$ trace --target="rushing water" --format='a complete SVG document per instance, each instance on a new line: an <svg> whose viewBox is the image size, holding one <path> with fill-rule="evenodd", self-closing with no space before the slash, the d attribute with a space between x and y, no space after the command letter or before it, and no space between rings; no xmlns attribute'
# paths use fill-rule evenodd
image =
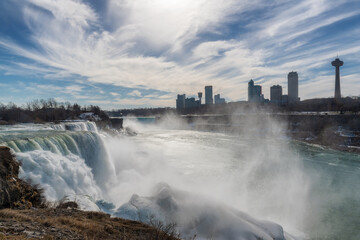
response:
<svg viewBox="0 0 360 240"><path fill-rule="evenodd" d="M91 209L98 207L116 216L145 221L144 217L150 215L162 220L177 222L183 235L189 237L197 234L198 238L231 239L257 239L252 236L264 236L263 239L271 239L281 235L278 226L267 221L275 222L283 226L284 230L297 238L312 239L360 239L360 233L360 155L344 153L292 141L284 137L281 124L269 120L262 128L254 128L244 125L244 131L237 134L193 131L181 122L171 120L158 126L151 124L141 124L130 120L124 123L139 133L135 137L124 136L112 137L98 131L93 123L64 123L60 125L22 125L10 127L1 127L0 132L0 144L9 146L13 149L18 160L22 162L21 177L42 185L49 200L58 200L67 195L74 196L84 194L89 195L90 201L100 200ZM247 214L266 221L262 221L254 219Z"/></svg>

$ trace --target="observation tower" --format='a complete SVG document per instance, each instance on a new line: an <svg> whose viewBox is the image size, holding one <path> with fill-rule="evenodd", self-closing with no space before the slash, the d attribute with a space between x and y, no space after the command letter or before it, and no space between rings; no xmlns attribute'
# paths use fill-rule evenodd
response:
<svg viewBox="0 0 360 240"><path fill-rule="evenodd" d="M335 100L340 100L341 98L340 81L340 67L344 65L342 64L345 63L338 58L337 58L333 61L332 62L332 66L336 67L335 84Z"/></svg>

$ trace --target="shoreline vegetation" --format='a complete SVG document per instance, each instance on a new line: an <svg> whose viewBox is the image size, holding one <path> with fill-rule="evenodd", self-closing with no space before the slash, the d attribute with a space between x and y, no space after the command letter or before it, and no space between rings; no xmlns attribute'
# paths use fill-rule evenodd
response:
<svg viewBox="0 0 360 240"><path fill-rule="evenodd" d="M42 99L32 101L22 106L18 106L14 103L10 103L6 105L0 103L0 125L10 125L18 123L36 123L57 122L67 120L73 120L82 119L79 117L83 114L83 119L93 120L97 120L96 118L104 120L109 120L108 115L98 106L91 105L87 106L81 106L76 103L72 104L68 102L64 103L59 103L53 99L48 99L46 100ZM92 115L88 115L85 113L92 113Z"/></svg>

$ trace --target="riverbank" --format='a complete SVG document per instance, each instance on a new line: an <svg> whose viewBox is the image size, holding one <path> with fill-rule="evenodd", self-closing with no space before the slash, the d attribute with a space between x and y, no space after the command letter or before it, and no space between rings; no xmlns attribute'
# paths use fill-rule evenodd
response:
<svg viewBox="0 0 360 240"><path fill-rule="evenodd" d="M292 139L308 144L315 145L339 151L346 152L355 153L360 154L360 137L358 132L348 132L350 131L345 132L340 130L328 129L320 134L316 135L312 132L290 132L289 135Z"/></svg>
<svg viewBox="0 0 360 240"><path fill-rule="evenodd" d="M311 144L315 144L345 152L360 153L360 117L356 114L337 114L289 113L285 114L271 113L248 113L239 115L192 115L178 116L178 118L189 124L190 128L194 130L207 131L222 132L241 135L245 133L248 137L252 135L258 137L265 133L275 130L274 134L280 135L284 134L290 138ZM159 117L158 121L163 120Z"/></svg>

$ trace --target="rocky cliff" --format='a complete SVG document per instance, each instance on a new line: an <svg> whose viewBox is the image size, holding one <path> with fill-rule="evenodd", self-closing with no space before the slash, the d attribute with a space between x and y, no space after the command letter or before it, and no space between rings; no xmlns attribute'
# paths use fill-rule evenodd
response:
<svg viewBox="0 0 360 240"><path fill-rule="evenodd" d="M9 208L7 207L16 208L27 209L35 206L39 206L42 204L42 200L41 191L22 180L18 178L20 164L15 159L11 153L10 149L7 147L0 146L0 208Z"/></svg>

